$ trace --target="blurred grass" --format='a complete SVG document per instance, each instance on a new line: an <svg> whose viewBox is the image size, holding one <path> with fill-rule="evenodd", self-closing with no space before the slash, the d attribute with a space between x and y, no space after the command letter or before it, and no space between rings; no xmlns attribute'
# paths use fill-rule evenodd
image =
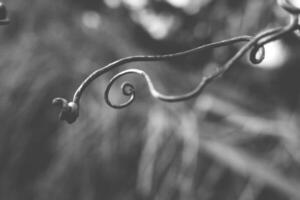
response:
<svg viewBox="0 0 300 200"><path fill-rule="evenodd" d="M254 95L246 87L235 82L219 82L209 87L204 95L185 103L169 104L158 102L148 98L148 92L142 91L144 84L138 87L140 92L136 102L130 107L123 110L114 110L105 105L103 98L103 91L110 74L97 81L89 88L84 96L79 121L72 126L61 123L57 120L57 111L51 105L52 98L58 96L69 97L82 79L93 70L117 58L147 52L146 48L140 46L128 25L117 16L100 13L100 28L96 30L85 27L82 23L83 10L67 1L57 2L32 0L28 1L15 0L6 2L9 9L12 22L8 27L1 27L0 80L0 118L1 122L0 143L0 199L70 199L74 200L105 199L205 199L209 200L220 199L263 200L272 199L300 199L299 184L299 116ZM190 72L183 76L183 70L173 70L171 64L164 63L147 70L154 77L155 83L161 90L177 92L187 89L198 81L201 72ZM118 90L114 90L112 95L116 101L123 100ZM255 77L248 72L249 77Z"/></svg>

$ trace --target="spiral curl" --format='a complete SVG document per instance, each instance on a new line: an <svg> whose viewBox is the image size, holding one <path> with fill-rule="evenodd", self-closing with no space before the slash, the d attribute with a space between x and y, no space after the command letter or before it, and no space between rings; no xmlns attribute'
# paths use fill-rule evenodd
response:
<svg viewBox="0 0 300 200"><path fill-rule="evenodd" d="M124 82L121 87L122 92L125 96L129 96L129 98L126 102L119 104L113 104L109 97L109 93L114 83L123 76L129 74L134 74L139 75L144 79L146 83L151 96L162 101L169 102L174 102L183 101L191 98L195 96L200 94L204 86L208 83L206 77L203 77L201 81L196 88L189 92L185 93L181 95L168 95L160 93L154 86L154 85L150 77L145 71L138 69L129 69L121 72L117 74L110 80L108 85L106 88L104 98L107 104L112 107L118 109L120 109L129 106L135 99L135 88L132 84L128 82ZM129 88L129 91L125 91L128 90Z"/></svg>
<svg viewBox="0 0 300 200"><path fill-rule="evenodd" d="M155 98L163 101L172 102L183 101L194 97L200 94L207 84L220 77L232 67L234 63L248 52L249 52L249 61L253 64L259 64L265 59L265 45L268 43L279 39L285 35L300 29L299 20L300 8L293 6L289 0L277 0L278 5L290 13L291 21L287 26L276 28L260 33L253 37L249 36L242 36L214 43L203 45L195 48L180 52L171 54L148 56L135 56L123 58L109 64L104 67L97 70L90 74L80 85L74 94L73 100L69 102L62 98L56 98L53 100L53 104L59 106L61 110L59 118L70 123L75 122L79 115L79 103L83 92L87 87L90 84L99 77L115 68L125 64L140 61L158 61L171 59L185 56L205 50L231 45L240 42L247 42L228 62L226 62L224 66L219 68L211 74L202 78L198 86L189 92L181 95L166 95L161 93L156 90L148 74L142 70L136 69L131 69L125 70L115 75L109 82L104 95L105 100L108 105L114 108L119 109L129 106L135 99L136 95L134 85L128 82L124 82L121 87L123 95L129 97L128 100L120 104L113 104L109 97L109 93L114 83L121 77L128 74L136 74L143 77L147 85L151 95Z"/></svg>
<svg viewBox="0 0 300 200"><path fill-rule="evenodd" d="M255 45L251 51L250 50L249 57L249 61L253 64L259 64L264 60L265 56L265 49L262 45L262 47L256 45L256 47Z"/></svg>
<svg viewBox="0 0 300 200"><path fill-rule="evenodd" d="M129 69L131 70L126 70L115 75L109 82L105 90L104 98L107 104L112 107L118 109L120 109L128 106L134 101L135 97L135 89L134 85L128 82L126 82L122 83L121 88L123 95L128 96L129 98L127 101L121 104L113 104L109 97L109 93L111 89L111 88L116 81L116 80L125 75L130 73L141 74L139 70L133 69Z"/></svg>

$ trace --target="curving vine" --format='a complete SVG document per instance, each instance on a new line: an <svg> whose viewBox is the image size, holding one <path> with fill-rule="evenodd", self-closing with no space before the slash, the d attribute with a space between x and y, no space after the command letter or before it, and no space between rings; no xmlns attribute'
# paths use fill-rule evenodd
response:
<svg viewBox="0 0 300 200"><path fill-rule="evenodd" d="M109 95L112 86L116 80L125 75L130 74L136 74L142 76L146 82L151 95L155 98L163 101L172 102L184 101L199 95L208 84L220 77L231 68L233 64L248 52L249 52L249 59L251 63L258 64L263 61L265 54L264 45L273 41L279 39L285 35L300 29L299 21L300 9L289 0L277 0L277 4L287 11L290 15L291 20L289 24L285 26L271 29L253 36L241 36L226 40L200 46L184 51L171 54L148 56L135 56L123 58L115 61L93 72L80 84L73 97L73 101L68 101L63 98L55 98L52 103L61 109L59 116L60 120L63 120L69 123L75 122L79 115L80 99L85 89L96 79L115 68L122 66L125 64L134 62L143 61L143 62L169 60L175 58L181 57L206 50L227 46L242 42L245 42L241 49L228 61L226 62L224 66L219 68L211 74L202 78L196 88L186 93L179 95L169 95L163 94L156 90L154 87L150 77L146 72L138 69L131 69L125 70L115 75L108 84L105 91L104 98L107 104L112 107L118 109L126 107L134 101L135 97L135 88L131 83L127 82L123 83L121 87L123 95L128 96L129 97L127 101L120 104L115 104L110 100Z"/></svg>

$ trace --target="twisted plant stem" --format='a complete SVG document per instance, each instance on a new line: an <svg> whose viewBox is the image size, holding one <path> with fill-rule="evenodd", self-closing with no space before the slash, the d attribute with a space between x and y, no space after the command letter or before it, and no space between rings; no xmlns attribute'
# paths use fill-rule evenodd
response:
<svg viewBox="0 0 300 200"><path fill-rule="evenodd" d="M231 39L225 40L219 42L203 45L189 50L171 54L160 55L146 56L143 55L139 56L134 56L123 58L109 64L104 67L97 70L90 74L80 85L76 91L73 98L73 102L79 104L79 102L83 92L91 82L96 79L102 75L115 68L129 63L143 61L141 62L157 61L168 60L185 56L202 51L216 48L231 45L240 42L246 42L251 40L251 36L239 36L241 37L236 37Z"/></svg>
<svg viewBox="0 0 300 200"><path fill-rule="evenodd" d="M137 74L142 76L145 80L148 86L150 93L153 97L163 101L169 102L173 102L184 101L199 95L207 85L215 79L223 75L227 71L229 70L231 66L249 50L253 47L255 47L252 54L257 54L258 49L264 47L260 45L266 44L263 41L259 46L255 46L259 40L272 34L275 36L269 37L268 41L274 40L280 36L285 34L292 30L297 23L297 18L292 18L294 19L291 24L284 28L276 28L262 33L258 35L252 39L227 62L224 67L220 68L216 72L202 78L200 82L196 88L191 91L186 93L182 95L167 95L163 94L156 90L148 74L142 70L134 69L125 70L114 76L109 83L105 91L105 99L108 105L114 108L123 108L131 104L135 98L135 89L133 85L127 82L123 83L121 87L124 95L131 97L125 103L119 104L114 104L110 101L109 96L109 92L114 82L119 78L127 74ZM258 63L262 61L262 59L255 60L256 56L249 59L254 59L253 62Z"/></svg>
<svg viewBox="0 0 300 200"><path fill-rule="evenodd" d="M113 104L109 98L109 92L113 84L119 78L127 74L137 74L142 76L146 82L151 95L155 98L163 101L172 102L183 101L199 95L209 83L220 77L232 67L234 63L247 53L250 50L249 58L252 63L257 64L263 61L265 53L264 45L272 41L277 40L287 34L299 29L299 21L298 16L300 12L295 14L295 12L300 10L298 8L294 8L290 11L291 8L287 4L287 0L278 0L278 4L280 5L290 13L291 21L287 26L272 29L261 33L253 37L249 36L240 36L214 43L204 45L188 50L171 54L148 56L135 56L123 58L113 62L91 73L79 86L75 93L71 102L69 102L65 99L61 98L55 98L52 103L61 107L60 119L72 123L78 118L79 112L79 106L81 97L85 89L96 79L115 68L123 65L129 63L143 61L143 62L168 60L185 56L202 51L226 46L235 44L241 42L247 42L223 67L220 67L213 73L203 77L197 87L192 90L191 91L181 95L166 95L161 93L156 90L148 74L142 70L134 69L124 70L113 77L110 81L105 91L105 100L110 107L117 108L123 108L131 104L135 98L135 87L130 83L126 82L122 84L122 93L130 98L125 102L120 104ZM261 54L257 53L261 50Z"/></svg>
<svg viewBox="0 0 300 200"><path fill-rule="evenodd" d="M247 42L251 40L252 36L241 36L230 39L218 42L200 46L189 50L171 54L160 55L148 56L135 56L123 58L113 62L95 71L88 76L79 86L75 93L74 92L73 100L70 102L63 98L56 98L53 100L53 104L59 106L61 109L59 116L60 119L68 122L69 123L73 123L77 118L79 114L79 106L81 97L85 89L96 79L102 75L120 66L124 65L128 63L143 61L143 62L152 61L159 61L182 57L198 52L210 49L226 46L240 42ZM122 106L111 106L117 108L126 107L121 105ZM113 105L112 103L107 105ZM135 98L133 97L131 101ZM130 103L126 104L129 105Z"/></svg>

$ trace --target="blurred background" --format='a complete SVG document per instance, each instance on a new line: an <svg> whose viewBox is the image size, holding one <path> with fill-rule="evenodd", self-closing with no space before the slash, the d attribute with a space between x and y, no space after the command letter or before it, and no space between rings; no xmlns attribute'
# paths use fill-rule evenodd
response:
<svg viewBox="0 0 300 200"><path fill-rule="evenodd" d="M190 90L198 84L202 76L221 66L240 48L241 44L195 54L168 62L136 63L125 66L108 73L94 82L83 95L80 116L75 124L69 125L58 120L58 110L51 105L52 98L60 96L71 99L73 93L82 80L94 70L122 57L140 54L155 54L176 52L208 43L246 34L252 35L268 28L286 24L290 16L277 6L275 0L125 0L70 0L60 1L38 0L6 0L11 24L0 27L0 94L0 199L7 200L93 200L97 199L116 200L136 199L187 200L199 199L204 200L300 200L299 80L299 38L294 33L266 46L266 58L260 65L252 66L246 58L239 61L225 76L208 86L202 95L185 102L169 104L152 99L143 80L133 75L125 77L137 86L137 99L130 107L120 110L115 110L107 106L103 99L104 90L110 78L119 71L128 67L143 69L152 77L156 88L167 94L180 94ZM111 97L115 103L125 100L117 86L111 92Z"/></svg>

